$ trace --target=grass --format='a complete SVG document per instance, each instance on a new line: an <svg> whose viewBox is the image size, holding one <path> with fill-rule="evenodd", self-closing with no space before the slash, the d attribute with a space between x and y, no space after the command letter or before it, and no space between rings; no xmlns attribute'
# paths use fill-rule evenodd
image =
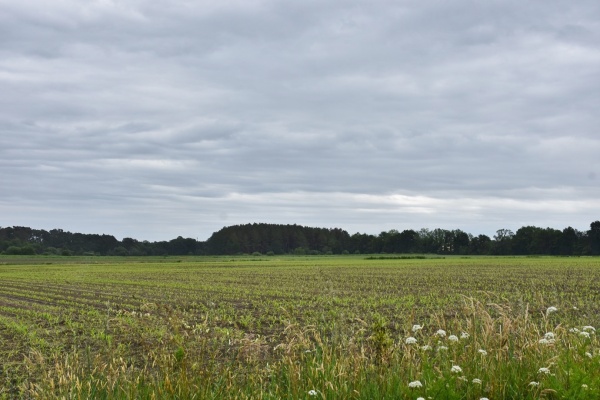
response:
<svg viewBox="0 0 600 400"><path fill-rule="evenodd" d="M600 399L600 350L594 327L600 327L600 258L448 258L339 256L335 257L182 257L174 258L48 257L0 257L0 398L211 399L234 398L263 399L418 399L543 398Z"/></svg>

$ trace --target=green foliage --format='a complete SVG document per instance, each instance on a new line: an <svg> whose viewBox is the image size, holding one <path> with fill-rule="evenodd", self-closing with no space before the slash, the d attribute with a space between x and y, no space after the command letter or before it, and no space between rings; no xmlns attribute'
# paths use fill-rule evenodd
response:
<svg viewBox="0 0 600 400"><path fill-rule="evenodd" d="M71 233L56 229L48 231L21 227L0 228L0 250L6 254L25 254L106 255L138 257L142 256L195 255L232 255L262 253L306 255L360 254L373 254L377 253L394 254L428 253L444 255L591 255L600 255L600 221L591 223L589 231L581 232L570 227L560 230L528 226L520 228L516 234L507 229L499 229L493 239L485 235L474 236L460 230L428 229L399 231L394 229L375 235L357 233L351 236L344 230L337 228L330 229L307 227L297 225L255 224L227 226L216 232L204 243L196 239L179 237L170 241L150 242L127 238L120 241L109 235Z"/></svg>
<svg viewBox="0 0 600 400"><path fill-rule="evenodd" d="M125 256L129 255L129 254L126 248L122 246L119 246L113 250L112 254L116 256Z"/></svg>
<svg viewBox="0 0 600 400"><path fill-rule="evenodd" d="M255 223L225 227L211 235L207 242L208 251L212 254L233 254L259 252L264 253L270 250L279 253L302 255L317 250L339 254L345 248L350 245L350 236L346 231L336 228L332 229L305 227L298 225L259 224Z"/></svg>
<svg viewBox="0 0 600 400"><path fill-rule="evenodd" d="M298 247L294 249L294 254L297 255L306 255L306 251L305 249L301 247Z"/></svg>
<svg viewBox="0 0 600 400"><path fill-rule="evenodd" d="M184 351L183 347L179 346L174 353L175 361L179 363L181 363L183 360L185 356L185 349Z"/></svg>
<svg viewBox="0 0 600 400"><path fill-rule="evenodd" d="M22 247L15 246L11 246L6 249L4 253L7 255L34 255L35 253L35 249L31 246L27 245Z"/></svg>
<svg viewBox="0 0 600 400"><path fill-rule="evenodd" d="M373 315L373 321L371 325L372 334L369 338L374 352L376 362L382 364L387 363L392 354L393 350L394 340L392 339L386 318L377 313Z"/></svg>

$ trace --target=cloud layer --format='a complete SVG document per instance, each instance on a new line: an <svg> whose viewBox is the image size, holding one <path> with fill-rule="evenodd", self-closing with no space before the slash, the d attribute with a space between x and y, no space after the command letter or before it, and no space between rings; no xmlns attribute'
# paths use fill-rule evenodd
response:
<svg viewBox="0 0 600 400"><path fill-rule="evenodd" d="M459 228L475 234L528 225L585 228L596 219L600 185L600 44L600 4L590 1L515 2L367 1L235 1L221 2L161 1L0 1L0 191L0 226L22 225L161 240L179 236L205 238L224 225L251 222L295 223L373 233L388 229Z"/></svg>

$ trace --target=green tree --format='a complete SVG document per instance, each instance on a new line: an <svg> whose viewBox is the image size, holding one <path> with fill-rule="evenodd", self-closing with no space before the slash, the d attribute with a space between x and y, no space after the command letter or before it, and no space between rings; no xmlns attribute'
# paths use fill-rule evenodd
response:
<svg viewBox="0 0 600 400"><path fill-rule="evenodd" d="M590 224L590 229L587 233L588 235L589 247L591 255L600 255L600 221L595 221Z"/></svg>
<svg viewBox="0 0 600 400"><path fill-rule="evenodd" d="M512 250L512 242L514 237L514 233L508 229L499 229L494 236L494 252L497 254L504 255L511 254Z"/></svg>
<svg viewBox="0 0 600 400"><path fill-rule="evenodd" d="M492 241L490 237L483 234L481 234L476 237L473 237L470 243L469 250L470 254L483 255L487 255L491 253Z"/></svg>
<svg viewBox="0 0 600 400"><path fill-rule="evenodd" d="M403 253L413 253L418 251L417 247L418 245L418 239L419 237L417 232L413 230L409 229L410 230L404 230L399 234L397 246L398 246L398 252Z"/></svg>
<svg viewBox="0 0 600 400"><path fill-rule="evenodd" d="M560 239L559 250L560 255L574 255L579 253L578 247L580 235L578 233L575 229L569 226L569 227L563 229L562 234Z"/></svg>
<svg viewBox="0 0 600 400"><path fill-rule="evenodd" d="M456 254L468 254L471 240L471 236L465 232L461 230L453 230L451 235L452 239L453 253Z"/></svg>

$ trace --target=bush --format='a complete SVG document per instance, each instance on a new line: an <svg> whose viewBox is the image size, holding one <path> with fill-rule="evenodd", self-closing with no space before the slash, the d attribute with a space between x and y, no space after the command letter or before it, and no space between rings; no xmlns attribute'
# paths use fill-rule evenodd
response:
<svg viewBox="0 0 600 400"><path fill-rule="evenodd" d="M55 255L59 254L59 250L57 248L53 247L47 247L45 250L44 254L49 255Z"/></svg>
<svg viewBox="0 0 600 400"><path fill-rule="evenodd" d="M11 246L6 249L5 254L10 255L33 255L35 254L35 250L33 247L29 246L17 247L19 246Z"/></svg>
<svg viewBox="0 0 600 400"><path fill-rule="evenodd" d="M128 256L129 254L126 248L119 246L120 247L116 247L113 251L113 254L116 256Z"/></svg>
<svg viewBox="0 0 600 400"><path fill-rule="evenodd" d="M302 247L298 247L294 250L294 254L297 255L306 255L306 250Z"/></svg>
<svg viewBox="0 0 600 400"><path fill-rule="evenodd" d="M9 246L4 252L4 254L11 255L19 255L20 253L21 248L16 246Z"/></svg>

